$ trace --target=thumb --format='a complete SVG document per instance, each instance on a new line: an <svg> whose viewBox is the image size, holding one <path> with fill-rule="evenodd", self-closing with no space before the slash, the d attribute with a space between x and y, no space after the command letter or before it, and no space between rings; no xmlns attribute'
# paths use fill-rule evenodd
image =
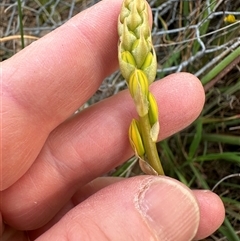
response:
<svg viewBox="0 0 240 241"><path fill-rule="evenodd" d="M37 239L38 241L45 240L112 240L168 240L189 241L193 239L197 231L200 217L198 204L190 189L179 182L170 178L165 177L147 176L140 176L124 180L104 188L81 203L64 216L58 223Z"/></svg>

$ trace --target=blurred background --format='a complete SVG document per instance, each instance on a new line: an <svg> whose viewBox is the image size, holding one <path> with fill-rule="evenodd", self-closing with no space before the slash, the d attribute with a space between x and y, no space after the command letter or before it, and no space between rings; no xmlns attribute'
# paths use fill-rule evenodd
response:
<svg viewBox="0 0 240 241"><path fill-rule="evenodd" d="M183 71L192 73L200 79L206 92L206 102L200 117L190 126L181 132L165 140L158 143L159 154L166 174L179 180L191 188L210 189L220 195L226 207L226 220L220 229L205 240L212 241L240 241L240 0L149 0L153 16L153 24L152 33L154 45L158 58L157 80L161 81L164 76L174 73ZM73 16L99 2L99 0L26 0L20 1L1 0L0 5L0 61L8 59L23 48L60 26ZM119 71L116 72L106 78L93 97L86 102L77 112L126 88L126 84ZM142 174L134 157L112 171L106 175L127 177Z"/></svg>

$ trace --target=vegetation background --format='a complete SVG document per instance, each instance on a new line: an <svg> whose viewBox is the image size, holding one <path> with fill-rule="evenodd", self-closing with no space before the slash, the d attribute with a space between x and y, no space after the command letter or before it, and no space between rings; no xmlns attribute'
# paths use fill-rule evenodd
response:
<svg viewBox="0 0 240 241"><path fill-rule="evenodd" d="M167 175L178 179L191 188L206 189L211 189L221 197L226 207L226 218L224 224L212 235L204 240L209 241L240 241L240 0L148 0L153 12L153 28L152 32L154 44L158 57L157 80L169 74L181 71L189 72L195 75L202 81L206 94L206 103L201 115L190 127L158 144L158 149L165 171ZM26 0L20 1L2 0L0 4L0 54L1 60L7 59L32 42L48 33L61 25L73 16L96 3L100 0ZM89 101L79 108L79 111L126 88L126 84L118 70L104 80L98 91ZM140 170L134 156L124 164L107 175L128 177L140 174Z"/></svg>

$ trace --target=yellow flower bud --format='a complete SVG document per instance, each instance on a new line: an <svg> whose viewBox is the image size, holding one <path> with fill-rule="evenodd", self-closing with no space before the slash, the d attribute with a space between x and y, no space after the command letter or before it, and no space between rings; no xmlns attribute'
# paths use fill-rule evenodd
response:
<svg viewBox="0 0 240 241"><path fill-rule="evenodd" d="M141 136L139 130L137 120L133 119L129 128L129 137L130 143L137 156L142 157L144 156L145 152Z"/></svg>
<svg viewBox="0 0 240 241"><path fill-rule="evenodd" d="M158 137L159 133L160 127L158 119L158 108L157 103L155 97L151 93L150 91L148 96L149 106L149 110L148 115L151 127L150 134L150 136L153 142L157 142Z"/></svg>
<svg viewBox="0 0 240 241"><path fill-rule="evenodd" d="M141 68L143 71L152 64L153 60L153 54L150 52L149 52L146 57L142 66L141 67Z"/></svg>
<svg viewBox="0 0 240 241"><path fill-rule="evenodd" d="M155 51L153 47L152 46L152 51L151 49L150 54L152 54L152 61L150 65L149 66L145 66L145 62L144 63L142 67L140 68L143 70L147 77L149 85L155 80L157 68L157 60ZM146 59L150 57L151 56L149 56L146 57L145 61L150 61L148 60L150 59Z"/></svg>
<svg viewBox="0 0 240 241"><path fill-rule="evenodd" d="M134 100L138 114L140 117L145 116L148 112L148 105L149 107L148 100L148 81L143 71L137 69L136 68L130 77L129 82L129 90Z"/></svg>
<svg viewBox="0 0 240 241"><path fill-rule="evenodd" d="M130 77L129 82L129 90L133 98L139 90L138 90L140 87L142 94L148 96L149 90L148 85L148 81L146 76L142 70L137 69L136 68Z"/></svg>
<svg viewBox="0 0 240 241"><path fill-rule="evenodd" d="M118 54L118 58L121 72L127 83L129 83L129 80L131 75L136 68L136 66L134 58L133 58L131 53L127 51L125 51L120 54Z"/></svg>
<svg viewBox="0 0 240 241"><path fill-rule="evenodd" d="M132 55L129 51L125 51L123 52L122 53L122 57L121 55L122 60L134 66L136 66L135 60L134 59Z"/></svg>
<svg viewBox="0 0 240 241"><path fill-rule="evenodd" d="M158 106L155 98L151 92L150 91L148 96L149 106L149 110L148 114L151 126L157 122L158 120Z"/></svg>

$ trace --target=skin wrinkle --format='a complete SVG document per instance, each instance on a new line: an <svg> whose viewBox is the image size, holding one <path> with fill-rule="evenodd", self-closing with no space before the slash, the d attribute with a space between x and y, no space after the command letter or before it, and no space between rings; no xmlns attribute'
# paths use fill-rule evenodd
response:
<svg viewBox="0 0 240 241"><path fill-rule="evenodd" d="M70 153L71 153L71 159L69 155L69 159L67 163L64 161L65 157L60 157L57 155L55 155L54 147L50 147L51 157L54 156L54 162L53 166L57 167L57 169L60 174L66 181L66 184L69 179L69 176L79 176L77 175L73 174L77 172L82 173L82 176L85 176L87 183L88 178L90 181L92 177L92 168L91 164L88 163L82 155L85 152L79 152L79 146L78 141L72 139L68 141L63 142L61 148L62 149ZM72 180L72 185L76 187L80 185L78 178ZM74 152L75 153L74 157L72 156L73 152L68 150L71 148ZM76 162L72 161L72 159L75 160L79 160ZM69 141L70 141L71 145L69 145ZM86 183L82 183L82 185L86 184ZM80 138L81 140L85 138ZM71 163L75 165L68 164ZM55 150L58 151L58 149Z"/></svg>
<svg viewBox="0 0 240 241"><path fill-rule="evenodd" d="M22 161L21 165L17 169L13 168L15 167L12 161L10 161L12 156L8 157L3 157L3 159L8 158L8 169L12 169L12 171L11 175L17 175L22 172L22 170L26 169L26 166L28 170L29 169L32 163L28 163L27 161L32 155L31 148L28 148L28 142L24 141L23 143L22 141L22 147L24 147L19 149L19 146L17 142L13 144L15 145L10 148L13 150L19 150L21 153L24 153L24 158ZM9 176L8 172L4 171L3 170L3 166L1 166L1 172L3 172L3 176ZM40 152L40 148L39 147L39 152L36 150L35 154L36 155L32 157L35 158L36 158L38 154ZM8 148L6 147L4 147L5 150ZM11 138L10 136L7 138ZM6 154L6 155L8 154L4 151ZM14 173L13 171L14 169Z"/></svg>
<svg viewBox="0 0 240 241"><path fill-rule="evenodd" d="M78 172L79 168L76 169L74 166L69 165L64 161L64 157L62 157L62 158L57 155L59 153L57 148L51 147L51 146L48 141L48 146L47 144L45 151L44 149L45 154L47 151L49 158L44 159L52 168L61 178L59 178L57 179L64 181L62 182L68 185L69 177L70 176L72 175L75 176L74 173ZM80 157L73 144L69 145L71 143L71 140L68 140L70 141L67 141L67 147L64 146L66 145L66 144L63 144L63 146L59 148L61 148L66 151L66 148L69 150L70 148L71 150L71 157L74 156L74 158L78 159L80 160L79 163L83 163L81 160L81 157ZM77 181L78 180L74 180L72 184L72 186L74 182L74 186L76 185ZM85 165L83 164L82 167L84 167L84 171L88 172L87 171L85 168ZM56 148L56 152L55 150Z"/></svg>
<svg viewBox="0 0 240 241"><path fill-rule="evenodd" d="M26 96L24 92L20 92L16 89L15 88L15 82L18 82L24 80L25 85L30 86L30 89L33 84L32 85L32 81L27 80L27 77L21 71L21 75L19 72L20 71L25 67L17 64L17 68L15 70L16 73L10 79L8 76L9 81L7 81L8 88L7 89L11 96L15 101L15 105L18 105L19 109L22 110L31 116L32 114L29 110L30 104L32 103L28 100L31 99L31 100L36 98L34 93L32 91L28 91L28 93ZM40 66L38 72L39 74L44 71L41 71L42 68L47 70L49 73L47 65L45 68L44 62L40 61L38 57L37 56L34 60L36 66ZM34 51L34 46L30 45L25 50L25 52ZM29 68L28 70L28 74L30 75L34 74L34 69ZM44 96L39 97L44 99ZM18 55L22 54L20 52ZM26 63L23 60L24 64ZM41 86L38 87L41 89ZM51 64L48 65L51 66ZM6 83L6 81L3 82ZM44 88L45 90L45 85Z"/></svg>
<svg viewBox="0 0 240 241"><path fill-rule="evenodd" d="M7 102L5 103L9 103L4 99L8 99L11 101L9 101L10 103L14 103L16 109L23 109L22 104L18 102L18 98L14 95L12 93L11 87L12 83L10 81L6 82L7 81L1 81L2 99L2 103ZM7 73L8 79L14 79L15 75L16 77L15 71L16 73L17 69L13 67L8 75ZM4 72L6 75L7 70L5 67ZM7 79L4 75L2 79ZM11 110L7 109L8 112L6 112L7 114ZM8 105L4 104L3 107L5 107Z"/></svg>
<svg viewBox="0 0 240 241"><path fill-rule="evenodd" d="M87 176L91 176L91 165L89 166L88 162L84 161L84 156L82 150L80 153L79 148L80 145L81 147L81 142L79 145L78 139L82 140L83 138L79 136L75 139L71 139L67 137L69 133L67 133L65 138L64 139L65 141L61 144L61 148L71 154L67 163L66 163L64 155L59 156L59 149L54 147L54 146L49 145L48 144L51 155L50 154L50 159L52 159L53 165L53 166L57 167L58 172L60 172L61 176L67 181L72 174L78 172L78 170L81 170L81 174L82 173ZM72 165L70 165L75 163L71 160L78 160L75 164L78 166ZM82 129L82 125L81 128L79 129ZM92 139L94 138L89 138ZM53 159L51 158L54 157Z"/></svg>
<svg viewBox="0 0 240 241"><path fill-rule="evenodd" d="M91 234L92 233L85 232L85 231L84 227L85 226L87 222L88 225L88 216L87 218L84 214L81 220L84 220L84 225L83 224L79 219L75 218L73 218L74 222L76 225L73 227L72 227L68 225L69 229L67 229L67 237L69 237L69 240L78 240L79 238L79 228L81 231L81 240L93 240ZM110 240L105 232L100 228L98 223L96 223L100 220L95 221L94 219L90 221L91 229L91 230L95 230L93 231L99 234L98 235L102 238L101 239L104 237L106 238L103 240ZM72 226L72 221L71 224ZM76 236L77 233L77 238ZM86 230L88 230L87 228Z"/></svg>
<svg viewBox="0 0 240 241"><path fill-rule="evenodd" d="M68 135L71 135L71 131L76 131L77 128L81 133L81 129L85 129L85 127L81 125L81 126L65 132L61 139L63 140L63 141L60 148L59 146L59 142L57 142L58 146L58 147L54 147L56 144L54 140L55 139L54 135L54 131L52 134L52 138L51 136L47 142L48 144L44 150L45 154L49 152L51 154L48 154L49 158L45 158L49 164L57 169L59 173L60 173L64 180L68 180L68 176L72 176L72 172L74 173L79 170L87 176L91 174L90 170L92 166L89 166L88 162L84 161L84 156L81 155L85 152L79 152L79 146L81 146L81 141L86 138L78 136L74 139L72 139L68 138ZM63 156L59 156L59 148L63 150L65 150L64 153L68 150L67 152L72 154L71 155L71 159L69 159L68 163L65 162L65 157ZM68 164L69 162L70 164L72 158L73 159L78 160L77 165L77 170L74 164L74 166ZM94 139L88 130L86 134L87 138ZM88 123L88 122L84 122L83 125L89 124ZM98 146L102 148L97 142ZM78 127L75 124L74 127ZM90 131L94 133L94 130ZM79 163L81 163L80 167ZM53 145L50 144L53 143ZM71 173L69 173L70 170ZM63 128L64 130L64 125Z"/></svg>
<svg viewBox="0 0 240 241"><path fill-rule="evenodd" d="M77 150L81 146L83 141L87 139L93 140L97 145L96 145L95 149L99 150L98 149L99 146L101 151L97 151L97 153L104 153L108 153L109 148L113 148L114 146L118 144L118 140L122 140L124 138L128 143L127 134L124 132L119 132L118 129L122 130L119 127L120 122L119 124L120 117L119 117L115 114L108 115L108 113L113 113L111 112L119 113L116 109L120 110L117 108L111 108L107 107L104 111L99 114L95 113L95 109L97 112L97 105L95 108L87 118L90 121L96 119L94 118L101 119L106 115L106 119L104 127L100 128L98 128L98 122L94 121L91 125L91 129L88 128L89 121L87 121L83 122L80 128L79 127L77 128L81 134L81 138L77 135L75 141L74 139L74 144L75 148L79 154L79 156L88 151L80 152L82 153L78 152L83 150ZM101 142L96 142L95 137L96 139L96 135L101 137L104 138L105 134L108 130L108 125L113 126L113 123L115 127L116 126L114 133L116 135L111 135L111 139L110 137L107 143L106 141L107 145L108 143L110 144L103 149L101 145ZM101 159L98 154L97 154L97 158L100 162ZM93 149L93 144L89 148ZM111 127L112 130L114 130L114 127ZM79 130L84 130L83 132ZM86 110L89 114L88 110ZM90 149L90 153L92 152ZM79 118L80 120L80 115Z"/></svg>
<svg viewBox="0 0 240 241"><path fill-rule="evenodd" d="M76 240L76 233L77 235L77 239L79 239L79 229L81 230L81 234L84 234L81 236L81 240L91 240L89 232L85 232L85 228L87 230L89 229L84 227L88 227L89 223L92 229L90 230L94 230L94 232L103 234L104 237L105 235L104 231L102 231L98 224L99 220L97 220L93 219L89 220L88 213L84 213L84 209L82 208L80 209L83 211L79 212L74 211L74 209L69 212L64 216L63 221L67 224L66 227L66 231L67 237L70 237L69 241L70 240ZM89 210L94 210L96 205L93 204L95 203L89 203L85 201L79 205L82 205L88 209ZM82 220L84 220L84 223L82 223ZM72 221L70 223L69 219L70 220ZM77 209L80 207L76 207ZM67 222L64 220L68 220ZM98 230L98 232L95 231Z"/></svg>

